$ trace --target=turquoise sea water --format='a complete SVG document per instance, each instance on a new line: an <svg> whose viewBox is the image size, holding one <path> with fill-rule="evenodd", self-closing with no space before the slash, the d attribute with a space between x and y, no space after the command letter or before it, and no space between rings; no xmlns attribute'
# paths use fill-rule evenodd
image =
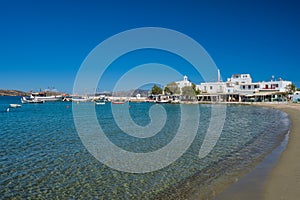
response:
<svg viewBox="0 0 300 200"><path fill-rule="evenodd" d="M219 184L225 184L228 177L235 177L248 170L274 148L275 148L288 130L289 124L288 116L278 110L246 106L227 106L227 112L226 119L221 136L218 140L217 144L207 157L200 159L198 154L209 124L211 107L216 105L199 105L201 116L197 136L190 147L183 156L167 167L160 170L148 173L136 174L117 171L104 165L94 158L86 149L77 134L72 115L72 104L64 102L37 104L25 104L19 109L10 109L10 113L5 111L10 103L20 103L19 97L0 97L0 198L38 198L45 199L60 198L76 199L80 198L121 199L136 198L134 199L176 198L176 191L181 192L184 186L186 192L193 186L185 183L196 180L197 186L201 188L200 192L208 193ZM153 104L149 103L132 103L121 105L114 105L108 104L95 107L99 123L103 129L107 137L114 143L125 150L135 152L145 152L154 151L166 145L171 141L179 126L180 120L180 105L163 105L168 117L165 126L157 135L146 139L135 138L123 133L114 120L111 110L111 106L130 106L130 115L139 126L146 126L150 121L149 110ZM185 106L193 106L198 109L196 105L181 105ZM84 106L83 103L77 106Z"/></svg>

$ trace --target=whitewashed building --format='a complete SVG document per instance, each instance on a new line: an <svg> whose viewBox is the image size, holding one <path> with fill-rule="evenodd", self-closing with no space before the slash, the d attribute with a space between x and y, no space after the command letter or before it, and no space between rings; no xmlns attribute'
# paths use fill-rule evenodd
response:
<svg viewBox="0 0 300 200"><path fill-rule="evenodd" d="M252 83L252 79L250 75L251 74L233 74L232 77L227 79L227 82L236 83L236 84L247 83Z"/></svg>
<svg viewBox="0 0 300 200"><path fill-rule="evenodd" d="M196 89L198 89L202 92L200 93L210 93L214 94L221 93L226 93L227 91L227 89L226 82L207 82L203 83L200 83L200 85L198 85L197 84Z"/></svg>
<svg viewBox="0 0 300 200"><path fill-rule="evenodd" d="M260 100L267 96L270 102L274 99L278 99L278 94L281 94L282 97L287 90L287 86L293 83L292 82L283 80L282 79L259 82L252 82L251 74L233 74L230 79L229 77L226 82L222 82L220 77L220 73L218 70L218 82L209 82L201 83L195 87L201 91L201 93L198 97L198 100L204 100L208 101L212 100L217 101L242 101L248 98L252 98L254 100Z"/></svg>
<svg viewBox="0 0 300 200"><path fill-rule="evenodd" d="M181 91L183 87L190 86L192 86L192 83L189 81L187 76L186 75L182 78L184 79L180 81L177 81L175 82L180 89L180 91Z"/></svg>
<svg viewBox="0 0 300 200"><path fill-rule="evenodd" d="M216 82L207 82L201 83L198 85L196 85L196 89L200 90L202 94L203 93L213 94L222 93L226 93L227 91L227 87L226 82L222 82L220 74L220 72L218 69L218 81Z"/></svg>

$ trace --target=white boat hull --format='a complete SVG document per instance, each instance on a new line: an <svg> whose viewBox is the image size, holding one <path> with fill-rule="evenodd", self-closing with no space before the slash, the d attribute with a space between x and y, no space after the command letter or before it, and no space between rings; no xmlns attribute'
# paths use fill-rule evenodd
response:
<svg viewBox="0 0 300 200"><path fill-rule="evenodd" d="M47 102L60 101L64 100L63 99L63 97L61 96L44 96L46 97L35 96L34 99Z"/></svg>
<svg viewBox="0 0 300 200"><path fill-rule="evenodd" d="M95 102L96 105L105 105L105 102Z"/></svg>
<svg viewBox="0 0 300 200"><path fill-rule="evenodd" d="M27 99L26 97L22 97L21 100L22 104L33 103L44 103L44 101L43 100L39 100L34 98L35 99Z"/></svg>
<svg viewBox="0 0 300 200"><path fill-rule="evenodd" d="M21 108L21 105L19 104L10 104L9 107L12 108Z"/></svg>

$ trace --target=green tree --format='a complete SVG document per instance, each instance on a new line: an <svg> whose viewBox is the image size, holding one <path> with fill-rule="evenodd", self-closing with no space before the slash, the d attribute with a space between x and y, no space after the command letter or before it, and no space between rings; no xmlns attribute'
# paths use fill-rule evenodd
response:
<svg viewBox="0 0 300 200"><path fill-rule="evenodd" d="M174 82L170 82L172 83L168 83L165 88L164 90L166 94L172 94L170 95L175 94L180 94L180 89L176 83Z"/></svg>
<svg viewBox="0 0 300 200"><path fill-rule="evenodd" d="M285 87L287 95L288 94L293 94L296 90L296 86L294 84L290 84Z"/></svg>
<svg viewBox="0 0 300 200"><path fill-rule="evenodd" d="M184 98L185 99L193 99L196 95L194 90L192 86L186 86L182 88L182 95Z"/></svg>
<svg viewBox="0 0 300 200"><path fill-rule="evenodd" d="M162 94L162 90L159 86L155 85L152 87L151 93L155 95Z"/></svg>
<svg viewBox="0 0 300 200"><path fill-rule="evenodd" d="M195 95L199 95L201 91L198 89L196 89L196 85L193 83L192 82L192 87L195 93Z"/></svg>

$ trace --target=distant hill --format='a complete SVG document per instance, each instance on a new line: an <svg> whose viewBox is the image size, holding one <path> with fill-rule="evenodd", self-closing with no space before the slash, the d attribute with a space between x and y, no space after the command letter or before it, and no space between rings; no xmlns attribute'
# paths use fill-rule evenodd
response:
<svg viewBox="0 0 300 200"><path fill-rule="evenodd" d="M6 90L0 89L0 96L25 96L29 95L29 93L23 92L24 91L12 90Z"/></svg>

